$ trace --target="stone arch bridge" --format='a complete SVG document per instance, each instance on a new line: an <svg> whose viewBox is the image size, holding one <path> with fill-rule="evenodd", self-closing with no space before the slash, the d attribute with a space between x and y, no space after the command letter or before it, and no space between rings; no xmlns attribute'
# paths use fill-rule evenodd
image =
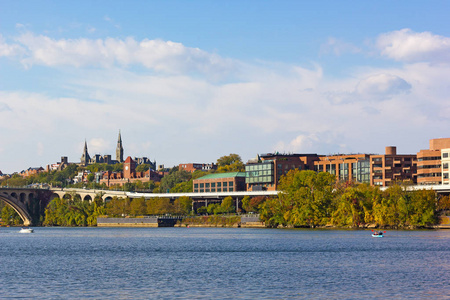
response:
<svg viewBox="0 0 450 300"><path fill-rule="evenodd" d="M24 222L24 226L39 224L41 218L45 213L45 209L52 199L56 197L62 198L73 197L77 195L84 201L92 201L97 197L101 197L104 202L107 202L114 197L121 198L135 198L144 197L145 199L156 198L167 198L174 199L184 196L191 197L194 201L194 206L203 205L207 206L209 200L212 203L218 202L220 203L222 199L228 196L232 196L236 201L236 205L245 196L272 196L277 194L277 191L246 192L210 193L165 193L161 194L151 193L143 193L120 191L81 189L68 188L64 189L60 188L55 188L45 189L16 187L14 188L2 187L0 190L0 201L3 200L12 207L17 212Z"/></svg>
<svg viewBox="0 0 450 300"><path fill-rule="evenodd" d="M45 189L21 187L2 187L0 190L0 200L5 202L13 208L19 215L23 221L25 226L35 225L39 223L41 216L45 214L45 209L52 199L56 197L62 198L67 196L71 197L75 195L79 195L83 201L90 201L94 200L96 196L100 196L105 202L116 196L119 197L127 197L126 192L114 191L93 190L77 189L63 189L59 188L55 189Z"/></svg>

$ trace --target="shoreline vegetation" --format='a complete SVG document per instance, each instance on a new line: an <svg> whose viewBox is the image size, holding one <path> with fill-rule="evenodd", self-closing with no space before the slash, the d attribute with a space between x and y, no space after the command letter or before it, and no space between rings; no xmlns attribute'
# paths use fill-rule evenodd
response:
<svg viewBox="0 0 450 300"><path fill-rule="evenodd" d="M337 181L334 175L324 172L290 170L280 181L280 194L276 197L246 197L242 199L240 207L236 210L234 200L229 196L220 203L211 204L206 207L199 207L193 210L193 200L186 196L174 200L158 198L144 199L114 198L105 204L99 194L90 202L81 200L77 194L66 194L62 199L58 198L53 199L46 208L38 226L97 226L97 217L131 218L145 218L151 216L170 216L182 219L174 226L181 227L250 227L241 220L244 215L259 215L260 220L252 220L254 227L285 228L342 228L397 229L437 228L440 223L449 229L450 201L448 196L437 195L433 190L418 190L408 191L406 182L394 184L383 191L376 187L365 184ZM20 219L13 209L0 202L3 225L20 225Z"/></svg>

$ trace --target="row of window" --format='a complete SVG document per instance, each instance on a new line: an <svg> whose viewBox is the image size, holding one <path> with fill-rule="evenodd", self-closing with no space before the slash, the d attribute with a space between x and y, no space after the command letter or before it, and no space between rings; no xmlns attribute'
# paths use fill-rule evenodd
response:
<svg viewBox="0 0 450 300"><path fill-rule="evenodd" d="M269 162L271 163L262 163L247 165L245 167L246 172L251 171L271 170L274 168L273 163Z"/></svg>
<svg viewBox="0 0 450 300"><path fill-rule="evenodd" d="M199 193L208 192L232 192L235 190L231 187L227 188L219 188L197 189L199 188L194 189L194 192L201 192Z"/></svg>
<svg viewBox="0 0 450 300"><path fill-rule="evenodd" d="M253 183L269 183L273 182L273 176L259 176L257 177L247 177L246 179L246 183L250 184Z"/></svg>
<svg viewBox="0 0 450 300"><path fill-rule="evenodd" d="M418 171L420 169L430 169L439 168L442 166L440 165L425 165L423 166L417 166Z"/></svg>
<svg viewBox="0 0 450 300"><path fill-rule="evenodd" d="M421 161L435 160L439 160L442 158L440 157L422 157L424 158L420 158L416 159L420 162Z"/></svg>
<svg viewBox="0 0 450 300"><path fill-rule="evenodd" d="M216 187L216 184L218 188L222 187L226 187L228 186L233 187L233 181L228 181L230 182L216 182L208 183L210 182L204 183L196 183L194 184L194 188L214 188Z"/></svg>
<svg viewBox="0 0 450 300"><path fill-rule="evenodd" d="M427 174L418 174L417 177L420 178L435 177L441 177L441 173L429 173Z"/></svg>

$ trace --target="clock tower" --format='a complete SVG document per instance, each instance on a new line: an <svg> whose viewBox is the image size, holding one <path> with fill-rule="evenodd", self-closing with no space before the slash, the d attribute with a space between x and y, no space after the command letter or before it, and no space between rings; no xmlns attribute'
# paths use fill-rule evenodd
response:
<svg viewBox="0 0 450 300"><path fill-rule="evenodd" d="M123 170L124 177L125 178L131 178L134 176L135 172L136 163L135 162L130 156L128 156L123 165L124 172Z"/></svg>

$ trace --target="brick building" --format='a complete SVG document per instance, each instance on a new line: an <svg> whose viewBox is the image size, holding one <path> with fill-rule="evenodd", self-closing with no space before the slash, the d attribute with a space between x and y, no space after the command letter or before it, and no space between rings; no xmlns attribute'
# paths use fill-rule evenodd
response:
<svg viewBox="0 0 450 300"><path fill-rule="evenodd" d="M270 153L268 154L263 154L246 164L245 169L247 191L255 191L266 190L273 191L277 190L279 179L291 170L295 169L304 170L314 170L314 162L320 159L317 154L282 154L276 153L274 154Z"/></svg>
<svg viewBox="0 0 450 300"><path fill-rule="evenodd" d="M40 167L31 168L31 167L26 170L23 170L23 171L19 173L22 177L27 177L38 174L44 171L44 168Z"/></svg>
<svg viewBox="0 0 450 300"><path fill-rule="evenodd" d="M193 180L193 192L199 193L208 192L225 192L244 191L246 190L245 181L245 172L230 172L228 173L219 173L211 174L201 177L197 179Z"/></svg>
<svg viewBox="0 0 450 300"><path fill-rule="evenodd" d="M370 183L370 154L350 154L348 155L341 155L321 156L318 161L314 162L316 172L327 172L331 174L336 176L338 180L345 181L353 181L363 183Z"/></svg>
<svg viewBox="0 0 450 300"><path fill-rule="evenodd" d="M396 182L405 181L415 184L417 180L417 154L397 154L396 147L392 146L387 146L384 155L370 155L370 161L371 173L370 184L380 186L389 186Z"/></svg>
<svg viewBox="0 0 450 300"><path fill-rule="evenodd" d="M429 149L421 150L417 153L417 185L429 185L442 184L443 182L444 176L448 177L448 156L450 145L450 138L442 138L438 139L431 139L429 142ZM446 162L442 163L444 158ZM448 182L447 177L445 182Z"/></svg>
<svg viewBox="0 0 450 300"><path fill-rule="evenodd" d="M136 163L129 155L123 164L123 172L112 172L110 171L104 172L99 184L105 183L108 187L116 184L121 186L126 183L133 183L137 181L140 181L144 183L150 181L159 182L162 177L159 173L151 169L144 172L140 172L136 171Z"/></svg>

